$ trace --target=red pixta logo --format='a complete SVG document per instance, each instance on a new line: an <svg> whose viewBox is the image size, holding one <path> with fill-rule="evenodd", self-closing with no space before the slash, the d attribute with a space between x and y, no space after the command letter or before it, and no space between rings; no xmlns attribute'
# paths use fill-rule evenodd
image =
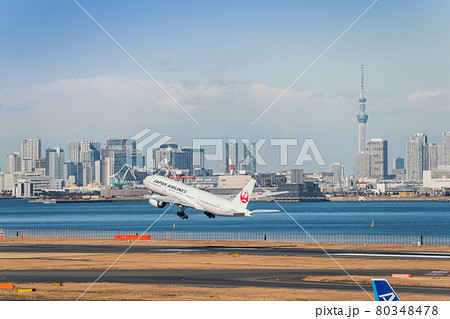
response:
<svg viewBox="0 0 450 319"><path fill-rule="evenodd" d="M244 191L241 192L240 196L241 202L245 204L246 203L249 201L249 194L248 192L244 190Z"/></svg>

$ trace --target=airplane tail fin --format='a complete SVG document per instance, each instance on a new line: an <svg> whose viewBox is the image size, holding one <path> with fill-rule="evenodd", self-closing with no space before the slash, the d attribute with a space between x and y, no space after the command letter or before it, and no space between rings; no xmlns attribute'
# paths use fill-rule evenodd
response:
<svg viewBox="0 0 450 319"><path fill-rule="evenodd" d="M247 206L251 196L256 180L252 179L251 180L239 193L233 200L232 203L240 207L245 209Z"/></svg>
<svg viewBox="0 0 450 319"><path fill-rule="evenodd" d="M383 278L384 279L372 279L372 283L374 294L376 301L400 301L400 299L391 286L387 280Z"/></svg>

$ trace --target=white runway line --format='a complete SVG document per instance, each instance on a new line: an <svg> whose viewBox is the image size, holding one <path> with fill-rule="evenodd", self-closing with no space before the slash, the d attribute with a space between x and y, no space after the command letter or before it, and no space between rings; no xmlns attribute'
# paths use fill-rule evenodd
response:
<svg viewBox="0 0 450 319"><path fill-rule="evenodd" d="M360 253L335 253L334 256L358 256L379 257L395 257L416 258L433 258L450 259L450 254L449 256L427 255L419 255L421 254L413 255L392 254L380 254Z"/></svg>

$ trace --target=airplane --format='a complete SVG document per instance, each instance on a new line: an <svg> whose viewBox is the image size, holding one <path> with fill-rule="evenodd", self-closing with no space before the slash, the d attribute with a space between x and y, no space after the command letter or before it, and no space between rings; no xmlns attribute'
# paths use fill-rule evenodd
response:
<svg viewBox="0 0 450 319"><path fill-rule="evenodd" d="M152 194L144 196L149 199L150 205L158 208L162 208L169 204L176 204L181 210L176 214L182 219L188 219L188 215L184 212L186 208L192 208L199 211L203 211L206 216L210 218L215 218L215 216L232 217L252 217L252 213L273 212L279 212L279 210L262 209L248 210L247 206L252 194L256 182L253 178L231 201L225 198L183 183L160 175L151 175L144 178L144 184Z"/></svg>
<svg viewBox="0 0 450 319"><path fill-rule="evenodd" d="M374 294L376 301L400 301L400 299L388 282L386 279L382 278L383 279L371 279L372 283Z"/></svg>

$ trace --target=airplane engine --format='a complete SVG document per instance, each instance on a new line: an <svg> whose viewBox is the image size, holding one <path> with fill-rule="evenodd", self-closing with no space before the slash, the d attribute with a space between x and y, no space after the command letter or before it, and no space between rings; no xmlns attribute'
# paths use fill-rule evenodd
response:
<svg viewBox="0 0 450 319"><path fill-rule="evenodd" d="M167 203L159 201L152 199L149 200L150 205L151 205L158 208L163 208L163 207L167 205L165 204Z"/></svg>

